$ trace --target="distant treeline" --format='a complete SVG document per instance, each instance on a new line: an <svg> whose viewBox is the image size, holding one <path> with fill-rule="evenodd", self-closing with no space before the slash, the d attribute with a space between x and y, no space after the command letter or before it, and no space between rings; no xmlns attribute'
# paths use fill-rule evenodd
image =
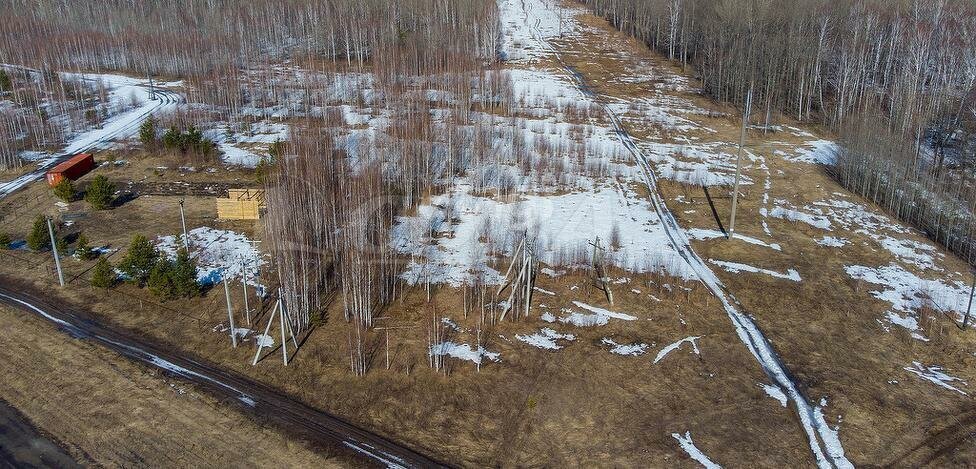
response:
<svg viewBox="0 0 976 469"><path fill-rule="evenodd" d="M595 12L672 59L695 69L708 96L743 107L752 89L754 121L769 123L776 112L824 125L838 134L844 148L834 169L840 182L928 232L932 237L972 261L976 189L972 183L976 157L976 111L973 107L976 81L976 3L964 0L584 0Z"/></svg>
<svg viewBox="0 0 976 469"><path fill-rule="evenodd" d="M413 66L415 72L432 63L443 65L458 58L491 57L496 39L495 7L489 2L470 0L210 0L167 0L145 1L117 0L11 0L0 3L0 61L59 69L87 69L116 70L186 77L210 74L214 69L242 68L262 57L317 57L361 63L374 57Z"/></svg>
<svg viewBox="0 0 976 469"><path fill-rule="evenodd" d="M45 72L76 71L118 72L186 80L187 101L219 106L233 117L249 109L289 104L311 110L328 104L332 96L322 90L334 85L315 72L341 68L370 73L369 87L379 95L393 95L406 84L423 87L428 79L443 87L444 75L455 78L455 91L466 94L470 88L463 75L494 60L498 26L495 3L476 0L191 0L134 1L128 0L8 0L0 3L0 62L31 67ZM60 125L61 120L48 124L49 113L39 112L44 104L22 103L0 82L0 101L13 100L14 107L0 105L0 131L20 142L0 150L0 168L19 164L14 155L21 149L34 147L39 125ZM306 73L304 89L283 91L281 77L294 79L295 69L283 70L282 64L293 64ZM37 85L29 94L36 95L46 92Z"/></svg>

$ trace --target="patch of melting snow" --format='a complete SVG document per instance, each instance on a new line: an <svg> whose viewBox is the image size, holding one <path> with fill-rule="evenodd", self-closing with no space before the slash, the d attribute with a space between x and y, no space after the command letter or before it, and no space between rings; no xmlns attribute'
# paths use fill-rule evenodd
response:
<svg viewBox="0 0 976 469"><path fill-rule="evenodd" d="M672 433L671 436L676 440L677 440L682 449L694 460L707 469L721 469L721 466L715 463L696 447L692 440L690 431L686 431L683 437L678 433Z"/></svg>
<svg viewBox="0 0 976 469"><path fill-rule="evenodd" d="M487 284L501 284L504 280L500 273L489 267L490 261L498 256L494 252L512 255L517 247L513 233L537 231L538 260L551 266L560 264L568 252L586 252L589 242L596 238L609 239L615 226L619 231L621 240L612 257L615 266L633 272L663 272L689 280L695 277L683 259L670 245L664 229L649 202L636 196L627 186L620 186L609 181L579 178L586 181L581 190L555 195L526 193L512 203L474 194L472 182L460 182L447 193L433 197L429 203L418 207L415 215L398 217L396 225L391 229L391 244L399 252L410 255L412 260L401 277L413 284L429 281L459 286L481 275ZM549 220L553 222L539 224L538 220Z"/></svg>
<svg viewBox="0 0 976 469"><path fill-rule="evenodd" d="M775 151L787 161L795 162L810 163L812 164L817 163L830 166L835 164L840 147L834 141L824 140L807 141L805 144L808 148L799 148L795 154L791 155L780 150Z"/></svg>
<svg viewBox="0 0 976 469"><path fill-rule="evenodd" d="M540 319L545 322L552 323L556 321L556 320L555 316L551 313L549 312L548 312L541 314Z"/></svg>
<svg viewBox="0 0 976 469"><path fill-rule="evenodd" d="M533 287L533 290L552 296L556 296L556 294L554 292L540 288L541 287Z"/></svg>
<svg viewBox="0 0 976 469"><path fill-rule="evenodd" d="M758 384L764 391L767 395L779 401L782 407L787 407L788 399L784 392L783 392L781 388L775 385L763 384Z"/></svg>
<svg viewBox="0 0 976 469"><path fill-rule="evenodd" d="M570 334L561 334L550 328L543 328L540 332L528 335L516 335L516 339L535 347L550 350L558 350L564 347L557 344L555 340L562 340L571 341L575 340L575 336Z"/></svg>
<svg viewBox="0 0 976 469"><path fill-rule="evenodd" d="M576 301L572 301L574 305L581 308L606 317L623 320L632 321L636 320L638 317L627 314L615 312Z"/></svg>
<svg viewBox="0 0 976 469"><path fill-rule="evenodd" d="M343 441L344 445L352 449L376 460L382 463L388 469L404 469L408 467L406 463L403 459L385 452L378 450L371 445L364 443L359 443L352 441Z"/></svg>
<svg viewBox="0 0 976 469"><path fill-rule="evenodd" d="M241 395L238 399L243 403L248 406L251 407L255 407L256 405L256 401L252 398L246 395Z"/></svg>
<svg viewBox="0 0 976 469"><path fill-rule="evenodd" d="M845 246L849 241L845 238L841 238L826 236L816 242L819 245L829 247L841 247Z"/></svg>
<svg viewBox="0 0 976 469"><path fill-rule="evenodd" d="M540 272L547 276L555 278L565 274L566 272L565 270L561 270L557 271L547 267L543 267L545 268L540 269Z"/></svg>
<svg viewBox="0 0 976 469"><path fill-rule="evenodd" d="M608 324L609 320L609 317L601 314L586 314L573 311L568 309L562 311L570 314L560 317L558 320L563 323L570 324L580 327L587 327L602 326Z"/></svg>
<svg viewBox="0 0 976 469"><path fill-rule="evenodd" d="M450 356L458 359L471 361L477 364L482 364L482 358L486 358L497 363L500 359L500 354L496 352L490 352L480 345L476 350L467 344L460 344L448 341L442 343L431 345L429 352L430 356Z"/></svg>
<svg viewBox="0 0 976 469"><path fill-rule="evenodd" d="M911 264L923 269L942 271L943 269L935 265L933 255L937 253L935 247L908 239L898 239L888 236L884 236L878 240L879 244L894 255L901 261Z"/></svg>
<svg viewBox="0 0 976 469"><path fill-rule="evenodd" d="M270 347L274 346L275 342L273 338L269 335L263 334L259 334L254 336L256 345L260 347Z"/></svg>
<svg viewBox="0 0 976 469"><path fill-rule="evenodd" d="M690 343L692 346L695 354L700 356L700 351L696 342L701 336L690 336L664 347L657 355L653 363L656 364L668 355L668 354L677 349L684 343Z"/></svg>
<svg viewBox="0 0 976 469"><path fill-rule="evenodd" d="M851 278L884 287L871 293L876 298L890 303L892 307L885 317L890 322L914 332L919 330L916 314L924 305L944 313L954 313L960 320L967 308L970 290L966 284L958 281L950 284L937 280L922 279L897 264L893 263L886 266L875 268L857 265L845 266L845 270ZM920 334L916 338L925 339Z"/></svg>
<svg viewBox="0 0 976 469"><path fill-rule="evenodd" d="M822 398L819 406L814 407L814 425L816 426L825 446L829 451L830 456L834 463L834 467L846 469L853 469L854 467L847 459L838 435L839 426L832 428L828 425L825 419L822 408L827 406L827 402L826 398Z"/></svg>
<svg viewBox="0 0 976 469"><path fill-rule="evenodd" d="M795 269L789 269L785 274L770 270L759 268L745 264L725 261L721 261L713 259L709 259L708 261L713 264L721 267L725 270L731 273L748 272L765 274L777 278L789 280L796 282L803 281L799 274Z"/></svg>
<svg viewBox="0 0 976 469"><path fill-rule="evenodd" d="M719 238L726 238L726 234L717 230L693 228L686 230L689 238L697 240L707 240ZM781 246L776 243L768 243L758 239L740 234L736 233L733 236L734 239L738 239L751 244L767 247L781 252Z"/></svg>
<svg viewBox="0 0 976 469"><path fill-rule="evenodd" d="M824 216L811 214L788 208L777 206L767 213L768 215L775 218L785 219L791 221L797 221L802 222L823 230L830 231L832 225L830 219ZM765 207L760 211L765 212Z"/></svg>
<svg viewBox="0 0 976 469"><path fill-rule="evenodd" d="M625 344L619 344L609 338L603 338L600 342L611 347L610 352L619 355L639 356L645 354L648 347L648 345L643 343Z"/></svg>
<svg viewBox="0 0 976 469"><path fill-rule="evenodd" d="M248 328L234 327L234 335L242 339L246 338L249 333L254 332ZM212 330L214 332L224 333L228 331L228 327L222 323L215 326Z"/></svg>
<svg viewBox="0 0 976 469"><path fill-rule="evenodd" d="M444 325L454 330L455 331L460 331L462 330L460 326L452 320L450 318L444 317L443 317L441 321Z"/></svg>
<svg viewBox="0 0 976 469"><path fill-rule="evenodd" d="M929 367L924 365L917 361L913 361L912 366L903 369L939 386L959 393L963 395L969 394L948 383L958 382L965 385L969 384L959 378L951 376L943 372L943 368L939 366L934 366Z"/></svg>
<svg viewBox="0 0 976 469"><path fill-rule="evenodd" d="M206 227L199 227L188 232L191 257L197 262L199 282L205 285L213 285L222 281L222 276L226 276L228 280L244 278L244 265L247 265L249 284L254 285L255 270L265 263L260 253L245 235L237 232ZM178 249L183 247L182 235L176 236L165 236L158 238L157 249L174 259Z"/></svg>

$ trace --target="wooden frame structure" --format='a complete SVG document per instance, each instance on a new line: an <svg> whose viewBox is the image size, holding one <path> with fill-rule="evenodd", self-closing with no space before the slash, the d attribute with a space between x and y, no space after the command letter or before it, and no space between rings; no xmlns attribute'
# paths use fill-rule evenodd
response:
<svg viewBox="0 0 976 469"><path fill-rule="evenodd" d="M258 220L262 210L266 207L265 200L265 191L262 189L228 189L228 198L217 198L216 203L218 219L231 220Z"/></svg>

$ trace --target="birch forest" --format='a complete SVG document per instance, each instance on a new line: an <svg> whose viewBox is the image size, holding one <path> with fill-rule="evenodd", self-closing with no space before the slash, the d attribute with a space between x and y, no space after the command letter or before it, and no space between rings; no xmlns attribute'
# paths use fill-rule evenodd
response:
<svg viewBox="0 0 976 469"><path fill-rule="evenodd" d="M661 53L696 72L709 96L741 107L752 94L751 121L767 131L779 115L826 126L838 135L842 148L834 169L837 180L849 189L878 203L891 213L915 225L947 247L973 262L976 196L972 181L976 163L976 5L962 0L813 0L584 0L587 5L622 30L634 36Z"/></svg>

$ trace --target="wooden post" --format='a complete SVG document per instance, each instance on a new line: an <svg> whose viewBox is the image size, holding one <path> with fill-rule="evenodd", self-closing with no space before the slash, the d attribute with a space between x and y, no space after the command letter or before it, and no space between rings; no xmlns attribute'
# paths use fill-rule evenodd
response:
<svg viewBox="0 0 976 469"><path fill-rule="evenodd" d="M964 331L968 326L969 319L972 306L973 302L974 293L976 293L976 271L973 274L973 279L969 301L964 319L963 326Z"/></svg>
<svg viewBox="0 0 976 469"><path fill-rule="evenodd" d="M731 239L734 235L737 204L741 174L741 163L743 148L745 141L747 128L751 111L751 105L753 90L752 85L750 85L743 116L741 133L736 164L736 171L732 202L730 225L729 228L728 239Z"/></svg>
<svg viewBox="0 0 976 469"><path fill-rule="evenodd" d="M225 292L225 296L227 305L227 309L230 327L230 333L233 347L236 348L237 346L235 327L233 316L229 287L226 278L224 276L223 281Z"/></svg>
<svg viewBox="0 0 976 469"><path fill-rule="evenodd" d="M47 216L46 220L50 238L51 248L54 259L60 286L64 288L65 283L62 269L58 251L51 218Z"/></svg>

